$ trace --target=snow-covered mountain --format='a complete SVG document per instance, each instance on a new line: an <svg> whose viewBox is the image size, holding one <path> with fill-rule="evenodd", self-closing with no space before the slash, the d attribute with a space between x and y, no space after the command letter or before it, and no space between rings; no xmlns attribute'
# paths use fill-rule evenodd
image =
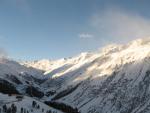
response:
<svg viewBox="0 0 150 113"><path fill-rule="evenodd" d="M60 65L56 63L60 67L57 67L50 71L46 72L47 77L52 79L47 80L41 85L46 88L49 92L51 90L55 90L56 94L48 98L49 100L53 100L66 103L67 104L76 107L83 113L135 113L150 112L149 108L150 104L150 97L149 99L150 91L150 86L149 88L150 82L150 38L146 39L140 39L136 40L124 45L110 45L106 47L99 51L92 53L84 53L76 57L69 59L65 59L64 63L60 63Z"/></svg>
<svg viewBox="0 0 150 113"><path fill-rule="evenodd" d="M131 42L127 44L121 45L113 44L105 47L95 52L91 53L81 53L80 55L70 58L66 58L54 61L50 60L42 60L38 61L26 62L17 62L4 59L0 63L0 69L1 73L0 80L2 79L5 80L13 85L19 93L24 94L28 96L33 96L30 91L31 85L34 87L36 93L37 88L43 95L37 98L42 101L48 104L52 102L62 103L78 109L82 113L150 113L149 105L150 107L150 43L150 38L145 39L138 39ZM10 75L16 77L22 84L15 83L16 79L11 79Z"/></svg>
<svg viewBox="0 0 150 113"><path fill-rule="evenodd" d="M43 81L42 74L43 76L43 71L30 67L29 68L24 66L17 62L9 59L3 58L1 58L0 61L0 92L7 94L8 93L26 94L30 96L31 96L31 92L28 90L32 87L35 91L36 93L33 95L36 97L40 97L44 96L44 92L43 94L42 90L39 85Z"/></svg>

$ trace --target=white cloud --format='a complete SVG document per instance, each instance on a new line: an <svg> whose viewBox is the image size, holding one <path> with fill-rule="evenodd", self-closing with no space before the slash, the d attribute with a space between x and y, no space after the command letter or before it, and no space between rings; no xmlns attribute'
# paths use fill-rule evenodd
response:
<svg viewBox="0 0 150 113"><path fill-rule="evenodd" d="M85 39L89 39L95 37L91 34L87 33L83 33L79 34L79 37Z"/></svg>
<svg viewBox="0 0 150 113"><path fill-rule="evenodd" d="M123 9L117 8L110 8L106 10L103 13L101 12L98 13L93 16L92 15L91 23L90 23L94 28L96 32L97 36L102 37L104 38L101 40L107 40L109 39L110 41L125 42L138 38L149 37L150 35L150 20L141 16L137 14L132 14L122 10Z"/></svg>

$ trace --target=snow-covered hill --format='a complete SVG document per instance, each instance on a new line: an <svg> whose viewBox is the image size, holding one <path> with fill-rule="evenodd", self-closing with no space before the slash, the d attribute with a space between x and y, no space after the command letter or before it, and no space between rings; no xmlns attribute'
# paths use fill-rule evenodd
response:
<svg viewBox="0 0 150 113"><path fill-rule="evenodd" d="M0 113L62 113L63 112L54 109L46 105L39 101L32 98L26 96L16 95L11 96L5 95L0 93ZM14 110L12 106L13 106L13 104L15 108ZM32 104L35 102L35 105ZM6 109L6 112L5 111Z"/></svg>
<svg viewBox="0 0 150 113"><path fill-rule="evenodd" d="M32 87L33 91L34 89L36 93L33 95L36 97L40 97L44 96L43 92L40 90L42 90L39 86L42 81L43 81L42 74L43 76L43 71L30 67L26 67L15 61L9 59L3 58L1 58L0 61L0 92L5 93L12 93L23 94L30 95L31 97L31 92L28 90Z"/></svg>

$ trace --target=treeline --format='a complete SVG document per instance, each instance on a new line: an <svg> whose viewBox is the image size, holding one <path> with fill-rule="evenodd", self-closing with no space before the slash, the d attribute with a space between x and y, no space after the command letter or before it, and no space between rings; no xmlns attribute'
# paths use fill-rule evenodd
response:
<svg viewBox="0 0 150 113"><path fill-rule="evenodd" d="M69 88L60 92L53 98L52 99L52 100L56 100L68 95L69 94L71 93L78 88L78 87L81 83L77 84L76 86L72 87Z"/></svg>
<svg viewBox="0 0 150 113"><path fill-rule="evenodd" d="M42 98L44 95L44 93L37 88L36 88L32 86L28 86L26 89L26 93L31 97L35 97Z"/></svg>
<svg viewBox="0 0 150 113"><path fill-rule="evenodd" d="M59 110L66 113L80 113L77 108L74 108L70 106L63 103L60 103L52 101L45 101L45 104L49 105L49 106Z"/></svg>
<svg viewBox="0 0 150 113"><path fill-rule="evenodd" d="M32 108L30 109L25 108L21 107L22 108L17 108L17 107L14 103L10 105L12 106L9 105L6 105L6 104L1 107L0 108L0 113L19 113L17 112L22 113L32 113L36 111L36 113L38 109L38 112L43 113L58 113L55 111L53 111L49 109L50 110L44 110L46 109L42 108L41 107L36 101L32 101Z"/></svg>
<svg viewBox="0 0 150 113"><path fill-rule="evenodd" d="M13 85L14 84L12 84L5 80L1 79L0 80L0 92L6 94L19 94L19 93Z"/></svg>
<svg viewBox="0 0 150 113"><path fill-rule="evenodd" d="M15 75L9 74L5 74L7 78L11 81L12 81L17 84L23 84Z"/></svg>

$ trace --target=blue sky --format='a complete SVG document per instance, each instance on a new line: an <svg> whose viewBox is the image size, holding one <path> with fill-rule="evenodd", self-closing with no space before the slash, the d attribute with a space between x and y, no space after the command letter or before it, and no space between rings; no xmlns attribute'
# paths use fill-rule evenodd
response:
<svg viewBox="0 0 150 113"><path fill-rule="evenodd" d="M56 59L64 57L68 57L76 55L82 52L89 51L94 51L103 46L110 43L124 43L130 40L137 38L148 37L150 34L150 6L149 8L150 1L148 0L129 0L0 0L0 48L1 54L8 53L8 57L9 56L16 59L31 60L47 58L52 59Z"/></svg>

